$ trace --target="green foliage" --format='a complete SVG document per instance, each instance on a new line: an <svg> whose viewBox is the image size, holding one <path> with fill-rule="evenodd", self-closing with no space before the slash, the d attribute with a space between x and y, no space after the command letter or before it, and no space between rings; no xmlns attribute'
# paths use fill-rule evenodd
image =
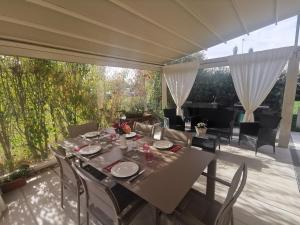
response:
<svg viewBox="0 0 300 225"><path fill-rule="evenodd" d="M300 129L296 127L297 117L297 115L292 115L292 118L291 131L298 132L300 132Z"/></svg>
<svg viewBox="0 0 300 225"><path fill-rule="evenodd" d="M270 92L262 104L270 106L271 109L278 112L281 112L283 98L284 92L285 82L286 78L285 74L282 74L279 78Z"/></svg>
<svg viewBox="0 0 300 225"><path fill-rule="evenodd" d="M201 69L199 70L193 87L188 98L188 101L199 102L211 102L216 101L216 102L225 106L232 106L239 101L234 87L229 68L225 67L224 68L208 69ZM281 111L281 108L283 96L285 81L285 76L283 73L280 77L271 91L262 104L270 106L271 109L277 111Z"/></svg>
<svg viewBox="0 0 300 225"><path fill-rule="evenodd" d="M47 145L67 136L67 127L70 125L83 123L91 120L98 121L101 127L108 127L119 115L121 110L143 112L148 108L155 111L160 109L160 105L154 102L160 98L160 74L149 71L136 71L136 75L130 79L127 70L108 79L105 74L105 68L92 65L60 62L48 60L17 57L0 57L0 64L0 174L17 168L20 163L44 160L49 156Z"/></svg>
<svg viewBox="0 0 300 225"><path fill-rule="evenodd" d="M188 98L189 101L198 102L213 102L214 100L219 103L225 105L232 105L239 100L238 99L233 85L233 84L229 69L225 67L220 69L204 69L206 70L201 69L199 70L193 87Z"/></svg>
<svg viewBox="0 0 300 225"><path fill-rule="evenodd" d="M293 111L292 121L291 130L293 131L300 132L300 129L296 127L297 118L298 110L299 106L300 108L300 101L296 101L294 102Z"/></svg>
<svg viewBox="0 0 300 225"><path fill-rule="evenodd" d="M147 107L148 111L153 112L159 114L161 113L161 102L162 98L161 81L161 76L160 72L154 72L150 74L149 75L146 82L146 86L147 102Z"/></svg>
<svg viewBox="0 0 300 225"><path fill-rule="evenodd" d="M28 176L29 176L30 172L30 170L29 165L24 165L26 164L22 165L17 169L14 171L1 181L1 183L5 183L11 181L12 181L19 178L24 178Z"/></svg>
<svg viewBox="0 0 300 225"><path fill-rule="evenodd" d="M298 110L300 106L300 101L295 101L293 107L293 115L297 115L298 114Z"/></svg>
<svg viewBox="0 0 300 225"><path fill-rule="evenodd" d="M0 142L3 156L5 161L0 160L6 165L6 169L11 170L17 165L19 160L43 160L47 158L49 153L47 146L50 141L57 140L59 136L66 134L66 127L71 124L75 124L81 121L96 119L98 117L96 96L93 90L97 79L100 75L93 72L95 66L70 63L62 63L55 61L39 59L34 59L14 57L2 57L0 61L0 95L1 99L0 108Z"/></svg>

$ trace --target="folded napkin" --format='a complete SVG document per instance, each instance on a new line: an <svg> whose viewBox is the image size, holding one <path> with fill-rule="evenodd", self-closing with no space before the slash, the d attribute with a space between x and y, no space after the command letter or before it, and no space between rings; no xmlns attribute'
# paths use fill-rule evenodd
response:
<svg viewBox="0 0 300 225"><path fill-rule="evenodd" d="M84 145L76 146L75 146L73 150L79 152L77 151L81 151L79 150L89 145L87 144L82 144Z"/></svg>
<svg viewBox="0 0 300 225"><path fill-rule="evenodd" d="M178 144L176 144L174 145L170 148L170 152L171 151L175 153L184 147Z"/></svg>
<svg viewBox="0 0 300 225"><path fill-rule="evenodd" d="M108 172L111 172L112 167L117 164L121 162L121 160L118 160L114 162L103 168L105 170Z"/></svg>
<svg viewBox="0 0 300 225"><path fill-rule="evenodd" d="M139 140L139 139L143 138L143 136L139 134L138 134L132 139L135 141Z"/></svg>

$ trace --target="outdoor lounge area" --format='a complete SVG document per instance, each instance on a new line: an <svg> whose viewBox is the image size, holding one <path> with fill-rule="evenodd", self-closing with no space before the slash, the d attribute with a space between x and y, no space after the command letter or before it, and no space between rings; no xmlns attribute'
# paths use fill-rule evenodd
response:
<svg viewBox="0 0 300 225"><path fill-rule="evenodd" d="M243 0L210 1L182 0L141 1L129 0L30 0L10 1L0 1L0 225L32 224L37 225L59 224L144 225L299 225L300 221L300 89L299 63L300 2L292 0L247 1Z"/></svg>

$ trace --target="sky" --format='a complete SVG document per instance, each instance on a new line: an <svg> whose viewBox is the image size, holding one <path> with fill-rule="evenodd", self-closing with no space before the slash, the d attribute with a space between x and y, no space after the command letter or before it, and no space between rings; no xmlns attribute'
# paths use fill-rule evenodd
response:
<svg viewBox="0 0 300 225"><path fill-rule="evenodd" d="M236 45L238 48L238 54L244 53L248 52L249 48L253 48L254 52L257 51L282 47L294 45L295 32L297 16L281 21L279 21L277 25L273 24L268 26L252 32L248 35L243 35L226 42L207 49L208 50L204 52L207 59L227 56L233 54L233 49ZM106 67L105 73L109 77L114 76L114 74L124 72L125 69L129 72L130 76L134 76L135 70L119 68L115 67Z"/></svg>
<svg viewBox="0 0 300 225"><path fill-rule="evenodd" d="M282 47L294 45L295 31L297 16L285 20L279 21L277 25L273 24L250 33L249 35L244 35L236 38L229 41L225 44L223 43L210 48L205 52L206 58L211 59L209 58L214 58L226 56L233 54L233 49L236 45L238 48L238 54L244 53L248 52L249 48L253 48L254 51L259 51L269 49Z"/></svg>

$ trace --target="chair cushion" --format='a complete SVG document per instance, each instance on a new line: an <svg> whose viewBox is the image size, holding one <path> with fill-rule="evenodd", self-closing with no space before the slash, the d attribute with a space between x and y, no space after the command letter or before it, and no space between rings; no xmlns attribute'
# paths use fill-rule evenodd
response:
<svg viewBox="0 0 300 225"><path fill-rule="evenodd" d="M187 216L185 217L191 216L196 219L197 219L206 225L213 225L217 216L218 213L222 206L222 204L214 200L210 200L206 195L193 189L191 189L182 201L179 206L176 210L177 214L178 215Z"/></svg>

